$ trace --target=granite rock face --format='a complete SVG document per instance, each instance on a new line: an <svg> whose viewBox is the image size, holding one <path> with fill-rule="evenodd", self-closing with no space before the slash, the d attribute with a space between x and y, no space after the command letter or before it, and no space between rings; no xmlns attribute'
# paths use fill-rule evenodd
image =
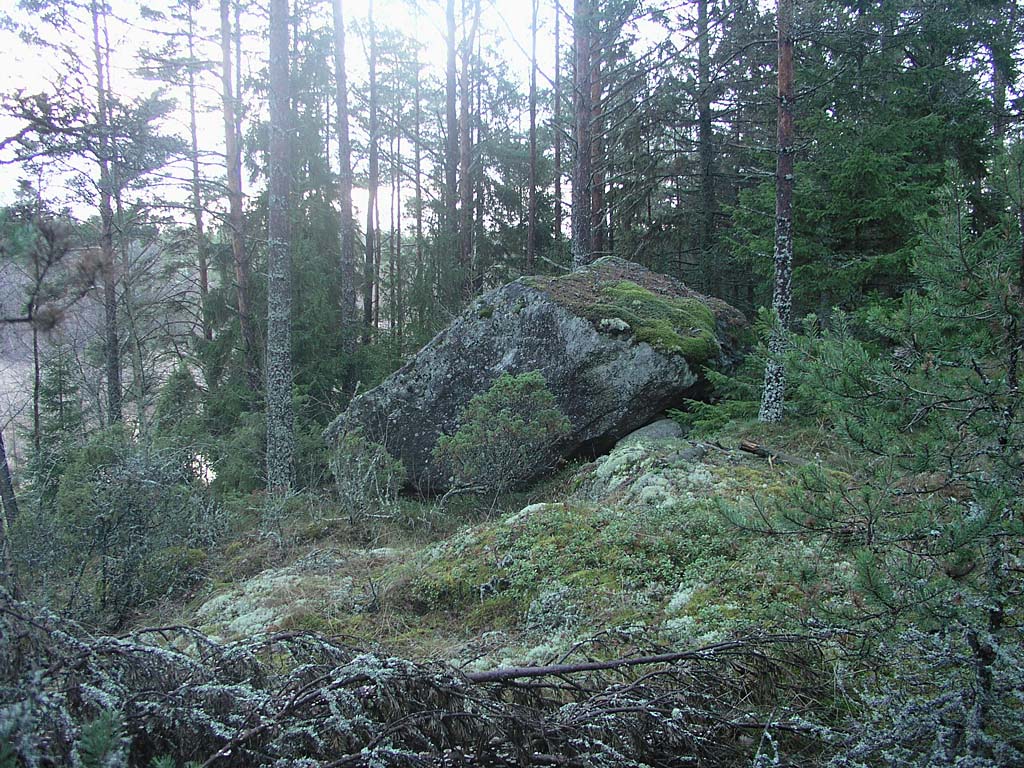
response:
<svg viewBox="0 0 1024 768"><path fill-rule="evenodd" d="M588 450L608 450L619 438L647 424L685 397L699 398L704 387L699 375L702 366L726 367L738 360L747 325L741 313L722 301L697 294L678 281L618 258L606 257L582 270L564 276L523 278L481 296L399 370L375 388L356 397L345 411L324 432L331 445L349 432L359 430L364 438L380 443L404 464L410 485L422 493L447 491L451 480L431 455L440 435L457 431L460 415L474 396L487 391L500 375L539 371L570 424L570 431L548 448L548 455L537 457L536 476L566 458Z"/></svg>

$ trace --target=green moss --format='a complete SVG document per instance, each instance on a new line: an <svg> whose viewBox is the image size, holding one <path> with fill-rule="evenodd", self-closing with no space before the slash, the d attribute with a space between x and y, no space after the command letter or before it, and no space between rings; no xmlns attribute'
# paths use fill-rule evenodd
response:
<svg viewBox="0 0 1024 768"><path fill-rule="evenodd" d="M422 611L451 610L473 615L477 622L499 611L518 620L544 584L562 584L579 592L594 611L614 596L674 586L690 560L698 554L685 531L693 524L690 511L681 506L661 513L645 512L643 516L588 504L552 504L533 514L486 524L451 540L433 552L400 566L393 579L400 585L394 598Z"/></svg>
<svg viewBox="0 0 1024 768"><path fill-rule="evenodd" d="M678 298L658 295L633 282L624 280L601 286L599 299L588 312L589 319L596 320L618 318L629 324L636 339L649 344L662 352L681 355L693 362L701 362L710 358L718 351L715 333L715 319L711 310L699 299L682 297Z"/></svg>
<svg viewBox="0 0 1024 768"><path fill-rule="evenodd" d="M464 619L467 628L477 632L487 631L497 629L511 629L524 614L524 601L515 594L506 592L480 601L466 612Z"/></svg>
<svg viewBox="0 0 1024 768"><path fill-rule="evenodd" d="M596 324L614 318L626 322L635 340L647 343L662 353L681 355L693 363L701 363L713 357L718 351L715 314L701 298L676 295L671 286L662 284L668 278L659 278L649 287L618 277L612 271L607 275L616 279L602 279L599 272L586 270L556 278L528 278L524 280L527 285L545 291L560 305Z"/></svg>

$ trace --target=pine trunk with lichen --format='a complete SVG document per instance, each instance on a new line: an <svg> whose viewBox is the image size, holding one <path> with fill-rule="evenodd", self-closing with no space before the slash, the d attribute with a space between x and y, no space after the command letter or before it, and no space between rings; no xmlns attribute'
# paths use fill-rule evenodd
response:
<svg viewBox="0 0 1024 768"><path fill-rule="evenodd" d="M377 268L376 249L379 229L375 219L379 178L379 151L378 142L379 136L377 96L377 43L372 0L370 1L368 16L369 57L369 116L367 198L365 237L363 303L363 344L369 345L375 325L374 303L375 276L378 272Z"/></svg>
<svg viewBox="0 0 1024 768"><path fill-rule="evenodd" d="M340 236L341 315L343 334L343 349L350 357L355 350L357 315L355 273L355 227L352 198L353 178L348 106L343 0L333 0L334 50L336 77L336 106L338 118L337 132L340 168L339 174ZM355 386L350 360L346 365L344 388L348 392Z"/></svg>
<svg viewBox="0 0 1024 768"><path fill-rule="evenodd" d="M2 430L0 430L0 502L2 502L2 515L0 515L0 585L12 590L16 587L12 556L12 552L9 534L14 522L18 515L18 506L3 438Z"/></svg>
<svg viewBox="0 0 1024 768"><path fill-rule="evenodd" d="M792 311L793 211L794 165L793 161L794 109L793 33L792 29L793 11L792 0L778 0L778 152L776 182L776 212L773 295L772 308L776 323L769 341L769 359L765 369L764 382L759 417L760 422L775 423L781 421L784 411L785 369L782 357L786 348L786 332L790 324Z"/></svg>
<svg viewBox="0 0 1024 768"><path fill-rule="evenodd" d="M458 177L459 197L459 209L458 228L460 287L462 296L467 299L473 294L474 283L473 276L473 181L472 177L473 155L473 146L471 124L471 99L470 68L474 42L480 19L480 5L478 1L474 6L474 14L471 27L465 34L461 47L460 109L458 125L459 171ZM463 3L463 20L465 25L465 3Z"/></svg>
<svg viewBox="0 0 1024 768"><path fill-rule="evenodd" d="M571 211L572 233L571 247L573 268L578 269L592 262L594 257L591 210L592 204L592 106L591 75L592 15L591 0L574 0L573 26L575 50L574 87L574 131L576 143L572 180L572 204Z"/></svg>
<svg viewBox="0 0 1024 768"><path fill-rule="evenodd" d="M114 218L112 204L112 191L113 185L110 168L111 149L108 134L108 118L107 89L109 84L105 82L106 54L101 47L100 38L101 14L105 12L94 1L91 6L93 45L96 73L97 110L96 117L99 130L99 193L100 231L99 242L102 270L104 313L104 351L107 397L108 423L120 421L122 417L122 401L120 367L120 347L117 324L116 268L113 240Z"/></svg>
<svg viewBox="0 0 1024 768"><path fill-rule="evenodd" d="M234 269L236 302L247 383L254 391L260 387L260 366L257 339L252 317L250 280L251 267L245 244L238 112L236 102L240 94L240 88L233 82L231 49L232 31L230 15L231 0L219 0L222 67L221 73L222 89L222 113L225 136L226 176L228 195L228 228L231 238L232 261ZM236 32L238 18L236 5Z"/></svg>
<svg viewBox="0 0 1024 768"><path fill-rule="evenodd" d="M294 433L292 402L291 318L291 277L289 215L289 172L288 144L289 110L288 7L287 0L272 0L270 7L270 117L268 263L266 386L267 451L266 462L268 489L274 492L284 492L291 488Z"/></svg>

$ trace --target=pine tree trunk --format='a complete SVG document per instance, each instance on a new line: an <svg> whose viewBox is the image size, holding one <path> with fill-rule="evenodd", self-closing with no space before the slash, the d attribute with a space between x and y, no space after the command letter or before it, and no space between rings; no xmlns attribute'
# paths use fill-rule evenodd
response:
<svg viewBox="0 0 1024 768"><path fill-rule="evenodd" d="M593 259L592 222L592 140L591 121L592 117L591 86L592 0L574 0L573 26L575 54L574 81L574 118L575 154L572 178L572 260L574 269L578 269L590 263Z"/></svg>
<svg viewBox="0 0 1024 768"><path fill-rule="evenodd" d="M592 139L591 162L591 232L593 258L603 255L606 247L605 238L606 219L604 171L604 142L601 135L603 114L602 95L601 53L599 43L599 35L592 35L590 84L591 94L591 118L590 122Z"/></svg>
<svg viewBox="0 0 1024 768"><path fill-rule="evenodd" d="M535 270L536 255L537 223L537 134L536 126L537 106L537 32L539 0L531 0L531 61L529 95L529 142L530 148L528 190L528 219L526 253L526 272L531 275Z"/></svg>
<svg viewBox="0 0 1024 768"><path fill-rule="evenodd" d="M340 259L342 340L344 353L347 359L343 388L345 392L351 393L355 384L351 363L356 344L357 333L356 328L357 321L355 264L356 260L355 226L352 201L353 178L349 124L343 0L333 0L334 46L336 85L337 132L339 155Z"/></svg>
<svg viewBox="0 0 1024 768"><path fill-rule="evenodd" d="M382 268L381 270L383 248L382 231L380 221L380 207L379 202L375 206L374 236L372 240L375 244L374 257L373 280L374 284L373 325L377 331L381 326L380 316L382 299L382 289L381 282Z"/></svg>
<svg viewBox="0 0 1024 768"><path fill-rule="evenodd" d="M257 393L261 387L258 345L251 312L251 269L248 255L245 248L241 170L241 148L238 133L239 110L236 103L239 93L232 79L232 60L231 56L232 30L230 16L231 0L220 0L220 24L222 63L222 104L225 138L226 170L229 205L228 217L235 277L236 298L246 378L251 390ZM236 28L238 22L236 5Z"/></svg>
<svg viewBox="0 0 1024 768"><path fill-rule="evenodd" d="M131 388L135 403L136 428L140 434L145 434L147 429L146 418L147 414L146 401L148 373L144 364L143 343L139 333L134 296L134 279L126 235L126 222L115 164L114 169L114 187L119 191L115 195L115 216L117 232L121 233L118 243L118 249L120 253L123 315L127 341L127 348L131 365L132 375Z"/></svg>
<svg viewBox="0 0 1024 768"><path fill-rule="evenodd" d="M107 86L105 80L104 54L100 41L100 16L103 11L95 0L91 0L91 11L97 99L97 126L99 130L99 200L100 228L99 241L102 269L104 312L104 352L107 398L107 413L108 423L120 421L122 417L122 400L120 366L120 353L117 322L116 263L113 242L114 217L112 206L112 181L110 169L111 150L108 132Z"/></svg>
<svg viewBox="0 0 1024 768"><path fill-rule="evenodd" d="M291 313L291 275L289 213L290 174L289 149L290 110L289 63L289 10L287 0L270 0L269 96L270 112L268 233L267 342L266 366L267 442L267 489L273 493L285 493L291 488L293 476L294 424L292 404Z"/></svg>
<svg viewBox="0 0 1024 768"><path fill-rule="evenodd" d="M210 324L207 311L209 287L208 253L205 239L201 190L201 179L199 165L199 149L198 142L195 69L196 65L195 42L195 23L192 4L187 4L188 85L189 119L192 180L191 187L199 288L199 299L200 321L203 338L212 341L212 328Z"/></svg>
<svg viewBox="0 0 1024 768"><path fill-rule="evenodd" d="M561 0L555 0L555 45L553 111L554 163L554 235L556 243L561 244L562 240L563 213L562 194L562 126L561 122L562 110L561 75Z"/></svg>
<svg viewBox="0 0 1024 768"><path fill-rule="evenodd" d="M393 236L395 243L395 260L392 272L392 286L394 305L394 326L392 330L397 339L396 350L396 362L400 362L402 353L404 325L402 247L402 148L401 121L402 105L396 105L396 154L394 162L395 168L395 191L393 197L393 206L395 210L396 225L393 231Z"/></svg>
<svg viewBox="0 0 1024 768"><path fill-rule="evenodd" d="M480 6L477 2L472 26L462 43L462 58L460 92L459 137L459 230L458 234L460 271L462 280L461 293L464 300L473 293L473 265L472 261L473 237L473 188L471 170L472 159L471 104L470 64L472 59L474 39L480 16ZM463 7L463 18L465 18L465 7Z"/></svg>
<svg viewBox="0 0 1024 768"><path fill-rule="evenodd" d="M484 208L485 204L484 183L484 171L478 154L475 171L472 175L474 180L474 190L473 197L474 213L472 261L475 268L473 279L473 292L480 292L485 282L485 276L488 266L483 257L480 249L485 240ZM478 147L482 146L484 141L483 102L483 78L481 71L483 61L481 35L476 34L477 46L475 61L475 94L476 98L473 146ZM479 14L481 0L476 0L477 12Z"/></svg>
<svg viewBox="0 0 1024 768"><path fill-rule="evenodd" d="M456 243L457 202L458 198L457 173L459 158L457 102L456 46L455 0L447 0L446 6L447 46L446 81L446 125L445 188L444 192L445 210L444 232L448 242L442 243L443 247L452 248Z"/></svg>
<svg viewBox="0 0 1024 768"><path fill-rule="evenodd" d="M33 432L32 437L34 454L37 460L40 456L42 436L40 401L41 395L41 364L38 327L33 322L32 327L32 350L33 372L32 406L33 416ZM34 286L38 289L41 283L42 277L40 266L40 255L37 249L33 249L33 270Z"/></svg>
<svg viewBox="0 0 1024 768"><path fill-rule="evenodd" d="M15 521L18 516L18 507L2 432L0 428L0 498L3 508L3 516L0 520L0 584L16 594L17 588L13 566L10 538L10 532Z"/></svg>
<svg viewBox="0 0 1024 768"><path fill-rule="evenodd" d="M414 144L415 206L415 234L416 238L415 255L415 280L418 322L421 328L425 325L427 314L427 300L425 295L427 283L424 260L423 245L423 207L421 129L421 98L420 63L417 49L414 62L415 72L414 97L415 101L414 110L415 133Z"/></svg>
<svg viewBox="0 0 1024 768"><path fill-rule="evenodd" d="M713 126L711 103L710 59L710 32L708 20L708 0L698 0L698 19L697 26L698 48L698 101L698 139L700 170L701 216L699 232L699 250L701 275L705 291L718 296L720 289L716 266L713 262L715 199L713 168L714 159Z"/></svg>
<svg viewBox="0 0 1024 768"><path fill-rule="evenodd" d="M365 245L363 308L363 344L370 344L374 322L374 294L376 263L376 254L375 239L377 227L375 213L379 180L379 155L378 142L379 138L377 94L377 44L372 0L369 2L369 144L368 197Z"/></svg>
<svg viewBox="0 0 1024 768"><path fill-rule="evenodd" d="M794 45L792 29L793 11L793 0L778 0L778 148L776 182L776 221L772 310L776 317L776 324L769 341L769 359L766 366L759 421L772 423L781 421L784 407L785 371L782 356L786 347L786 333L791 322L792 287L793 233L792 229L794 174L793 150L794 128L794 74L793 63Z"/></svg>
<svg viewBox="0 0 1024 768"><path fill-rule="evenodd" d="M397 318L396 289L395 277L396 271L396 204L398 173L396 158L397 127L398 111L397 104L393 104L392 125L396 128L391 133L389 145L390 165L389 191L390 195L389 216L388 271L388 327L389 335L393 340L395 335ZM397 83L393 78L392 87L396 89Z"/></svg>

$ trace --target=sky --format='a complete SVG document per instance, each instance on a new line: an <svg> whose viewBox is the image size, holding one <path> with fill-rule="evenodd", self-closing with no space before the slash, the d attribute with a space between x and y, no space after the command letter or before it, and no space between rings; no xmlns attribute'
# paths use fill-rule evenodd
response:
<svg viewBox="0 0 1024 768"><path fill-rule="evenodd" d="M377 27L394 27L422 42L424 64L440 78L444 75L446 51L444 40L444 8L440 0L420 0L418 10L404 0L374 0ZM483 0L482 28L488 42L494 41L508 65L509 74L526 88L529 70L530 14L529 0ZM0 28L0 50L4 51L0 75L0 92L7 93L20 89L32 92L51 90L51 83L66 77L54 52L25 44L14 30ZM156 46L160 37L155 33L147 34L115 21L110 27L114 90L130 95L142 93L153 87L137 76L135 54L141 44ZM209 78L200 97L207 109L200 119L200 138L204 151L223 152L218 86L214 75ZM350 81L364 80L367 68L362 43L351 31L353 25L365 21L369 0L344 0L346 25L349 29L347 63ZM541 0L538 48L540 86L553 74L554 24L554 0ZM252 35L247 45L244 67L249 74L264 66L263 42L256 37L266 26L265 10L251 10L245 23ZM19 178L27 174L17 165L0 164L0 204L12 203ZM216 0L203 0L199 21L201 28L214 37L220 28ZM124 0L109 0L113 16L139 24L139 4ZM173 115L167 129L182 136L187 136L187 114L184 110L185 96L183 88L177 95L181 108ZM0 13L21 23L45 28L19 10L16 0L0 0ZM88 24L77 25L80 40L64 33L58 41L72 44L87 56L91 56ZM326 0L317 8L317 17L328 27L332 18L330 2ZM15 132L19 125L0 115L0 139ZM51 181L46 191L53 199L64 196L61 177ZM71 201L73 211L88 215L86 201ZM563 16L563 48L570 40L568 16ZM219 62L219 50L212 46L208 55ZM169 0L149 0L154 7L164 6ZM0 163L10 159L0 154ZM153 22L140 22L152 28Z"/></svg>

